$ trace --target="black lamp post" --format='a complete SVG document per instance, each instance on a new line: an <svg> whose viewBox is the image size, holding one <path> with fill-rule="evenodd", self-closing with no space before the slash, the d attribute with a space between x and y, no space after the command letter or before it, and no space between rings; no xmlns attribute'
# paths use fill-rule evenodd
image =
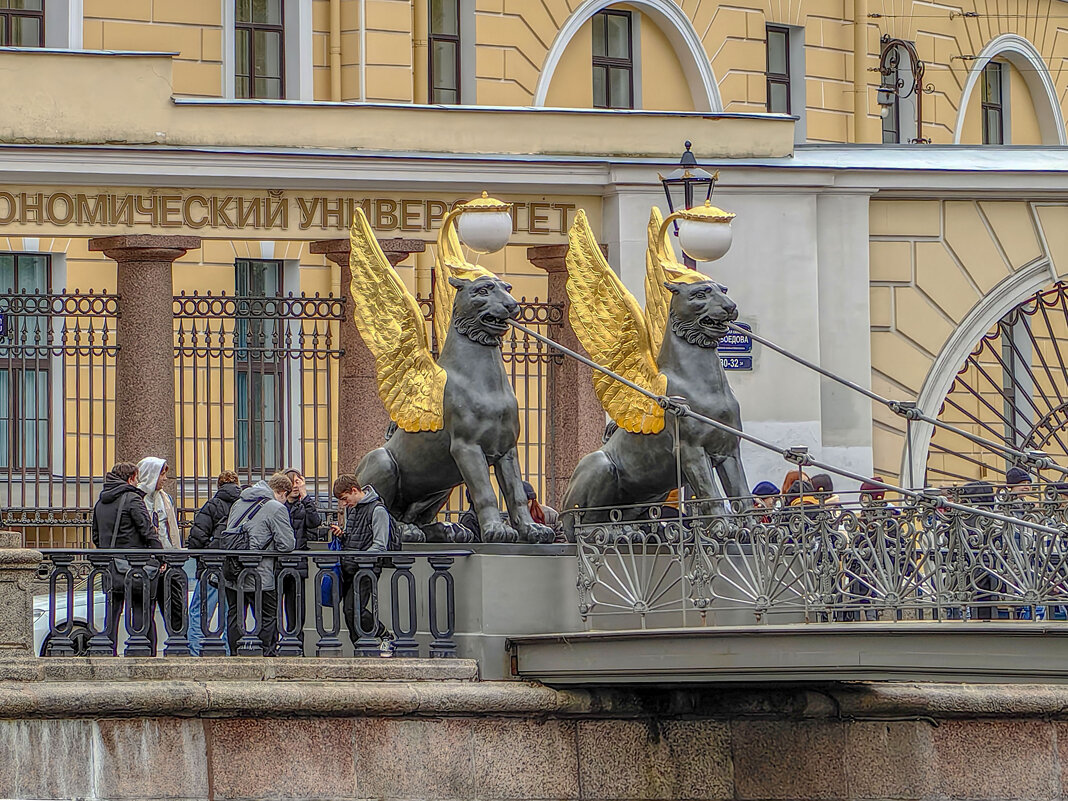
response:
<svg viewBox="0 0 1068 801"><path fill-rule="evenodd" d="M687 210L695 207L695 197L697 206L710 199L719 176L718 172L711 173L699 167L695 157L691 150L691 141L685 141L685 150L680 160L678 168L666 176L658 175L664 188L669 210L669 214L677 210ZM684 264L692 268L696 267L696 262L683 251ZM674 236L678 236L678 226L676 222L673 227Z"/></svg>

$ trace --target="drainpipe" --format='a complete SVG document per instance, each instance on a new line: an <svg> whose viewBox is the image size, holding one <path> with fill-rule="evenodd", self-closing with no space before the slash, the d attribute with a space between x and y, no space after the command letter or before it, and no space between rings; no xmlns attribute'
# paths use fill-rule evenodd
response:
<svg viewBox="0 0 1068 801"><path fill-rule="evenodd" d="M362 103L366 101L366 23L365 11L366 9L365 0L359 0L359 6L360 49L359 68L359 77L360 99Z"/></svg>
<svg viewBox="0 0 1068 801"><path fill-rule="evenodd" d="M413 103L429 103L428 76L428 3L415 1L412 5L413 70Z"/></svg>
<svg viewBox="0 0 1068 801"><path fill-rule="evenodd" d="M331 100L338 103L342 100L341 79L342 62L341 39L341 0L329 0L329 13L330 17L329 32L330 62L329 61Z"/></svg>
<svg viewBox="0 0 1068 801"><path fill-rule="evenodd" d="M867 38L868 30L868 0L854 0L854 69L853 73L854 91L854 142L861 143L874 141L869 132L868 103L868 78L867 74L868 48Z"/></svg>

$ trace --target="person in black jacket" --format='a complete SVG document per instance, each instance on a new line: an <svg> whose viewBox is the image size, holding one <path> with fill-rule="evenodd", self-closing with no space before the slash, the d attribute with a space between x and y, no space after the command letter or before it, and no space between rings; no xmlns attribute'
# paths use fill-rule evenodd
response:
<svg viewBox="0 0 1068 801"><path fill-rule="evenodd" d="M230 509L241 493L236 472L224 470L217 478L217 493L204 504L196 514L186 543L189 549L220 548L222 541L222 534L225 529ZM206 610L209 621L219 607L220 592L218 587L202 579L203 570L198 561L197 572L197 584L190 603L188 635L190 652L200 657L203 638L203 628L201 616L201 596L206 595ZM225 608L220 613L220 620L226 621Z"/></svg>
<svg viewBox="0 0 1068 801"><path fill-rule="evenodd" d="M105 476L103 489L93 509L91 528L91 537L95 547L107 549L151 549L162 550L162 544L149 516L144 501L144 492L137 487L137 467L135 463L116 463ZM124 557L115 557L110 566L106 590L109 596L109 609L107 628L113 651L117 653L118 639L118 626L126 598L125 578L130 562ZM160 564L153 559L143 569L148 578L148 594L147 613L149 617L148 637L154 655L156 650L155 587ZM145 605L144 600L145 582L136 580L132 581L130 601L134 628L141 629L144 624Z"/></svg>
<svg viewBox="0 0 1068 801"><path fill-rule="evenodd" d="M285 505L289 514L295 540L294 551L308 551L308 541L317 539L317 531L323 522L314 500L308 495L304 477L298 469L290 468L284 472L290 478L293 488L287 497ZM296 587L287 581L284 586L279 586L279 600L282 612L288 625L293 625L292 621L297 621L299 639L303 647L303 614L298 614ZM308 578L308 565L306 561L302 561L299 568L300 578L303 583Z"/></svg>
<svg viewBox="0 0 1068 801"><path fill-rule="evenodd" d="M331 526L332 533L341 537L344 550L383 552L390 548L392 521L387 509L372 486L361 487L355 475L346 474L338 477L333 484L333 493L345 515L346 526L343 532L340 526ZM342 585L341 589L346 622L354 647L359 637L359 630L356 624L357 594L361 626L368 632L374 627L376 637L388 644L392 637L380 620L376 621L370 607L372 591L371 580L361 581L354 587L358 565L354 557L341 558ZM373 569L378 576L381 569L377 567Z"/></svg>

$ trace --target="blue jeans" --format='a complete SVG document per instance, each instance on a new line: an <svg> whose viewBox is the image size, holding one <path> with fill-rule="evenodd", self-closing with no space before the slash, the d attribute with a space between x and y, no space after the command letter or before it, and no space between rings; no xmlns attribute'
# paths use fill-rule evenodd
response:
<svg viewBox="0 0 1068 801"><path fill-rule="evenodd" d="M201 655L201 646L204 636L201 621L201 592L205 592L207 596L206 609L209 621L219 607L220 596L218 588L203 581L198 581L193 594L190 604L188 634L190 652L197 657ZM226 642L226 621L225 608L218 614L222 627L222 639ZM229 655L229 647L227 643L225 652Z"/></svg>

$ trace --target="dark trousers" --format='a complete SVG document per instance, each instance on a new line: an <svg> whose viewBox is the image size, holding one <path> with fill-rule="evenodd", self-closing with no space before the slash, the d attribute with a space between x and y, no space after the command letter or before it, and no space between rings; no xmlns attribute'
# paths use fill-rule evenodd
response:
<svg viewBox="0 0 1068 801"><path fill-rule="evenodd" d="M387 630L380 620L376 622L371 608L372 582L366 577L358 583L358 587L353 587L357 583L354 575L343 574L341 590L345 618L351 641L355 645L360 636L355 617L356 605L356 597L358 593L359 604L360 624L365 631L374 631L375 638L381 638ZM376 576L380 574L380 570L375 570Z"/></svg>
<svg viewBox="0 0 1068 801"><path fill-rule="evenodd" d="M251 590L244 593L244 607L239 609L238 593L236 589L226 586L227 608L227 638L231 654L236 655L239 641L243 634L241 622L245 619L247 611L251 609L255 619L259 624L259 638L265 656L274 656L277 637L277 594L275 590L264 591L260 594L262 609L256 609L255 593Z"/></svg>
<svg viewBox="0 0 1068 801"><path fill-rule="evenodd" d="M125 584L119 580L113 582L112 587L108 594L110 603L107 621L107 632L112 644L113 653L117 653L119 641L119 631L126 600ZM135 583L131 588L130 602L133 627L138 630L142 629L145 611L143 607L144 591L140 584ZM149 585L149 597L147 609L149 623L147 636L154 656L157 645L157 632L155 618L156 599L155 594L156 581L151 581Z"/></svg>
<svg viewBox="0 0 1068 801"><path fill-rule="evenodd" d="M297 636L302 646L304 645L304 633L303 629L304 619L303 609L298 607L296 586L292 581L287 581L280 585L276 577L276 590L279 594L279 600L281 604L281 613L287 626L291 627L295 624L298 628ZM306 593L307 587L304 576L297 575L297 581L302 583ZM279 630L283 627L279 626Z"/></svg>

